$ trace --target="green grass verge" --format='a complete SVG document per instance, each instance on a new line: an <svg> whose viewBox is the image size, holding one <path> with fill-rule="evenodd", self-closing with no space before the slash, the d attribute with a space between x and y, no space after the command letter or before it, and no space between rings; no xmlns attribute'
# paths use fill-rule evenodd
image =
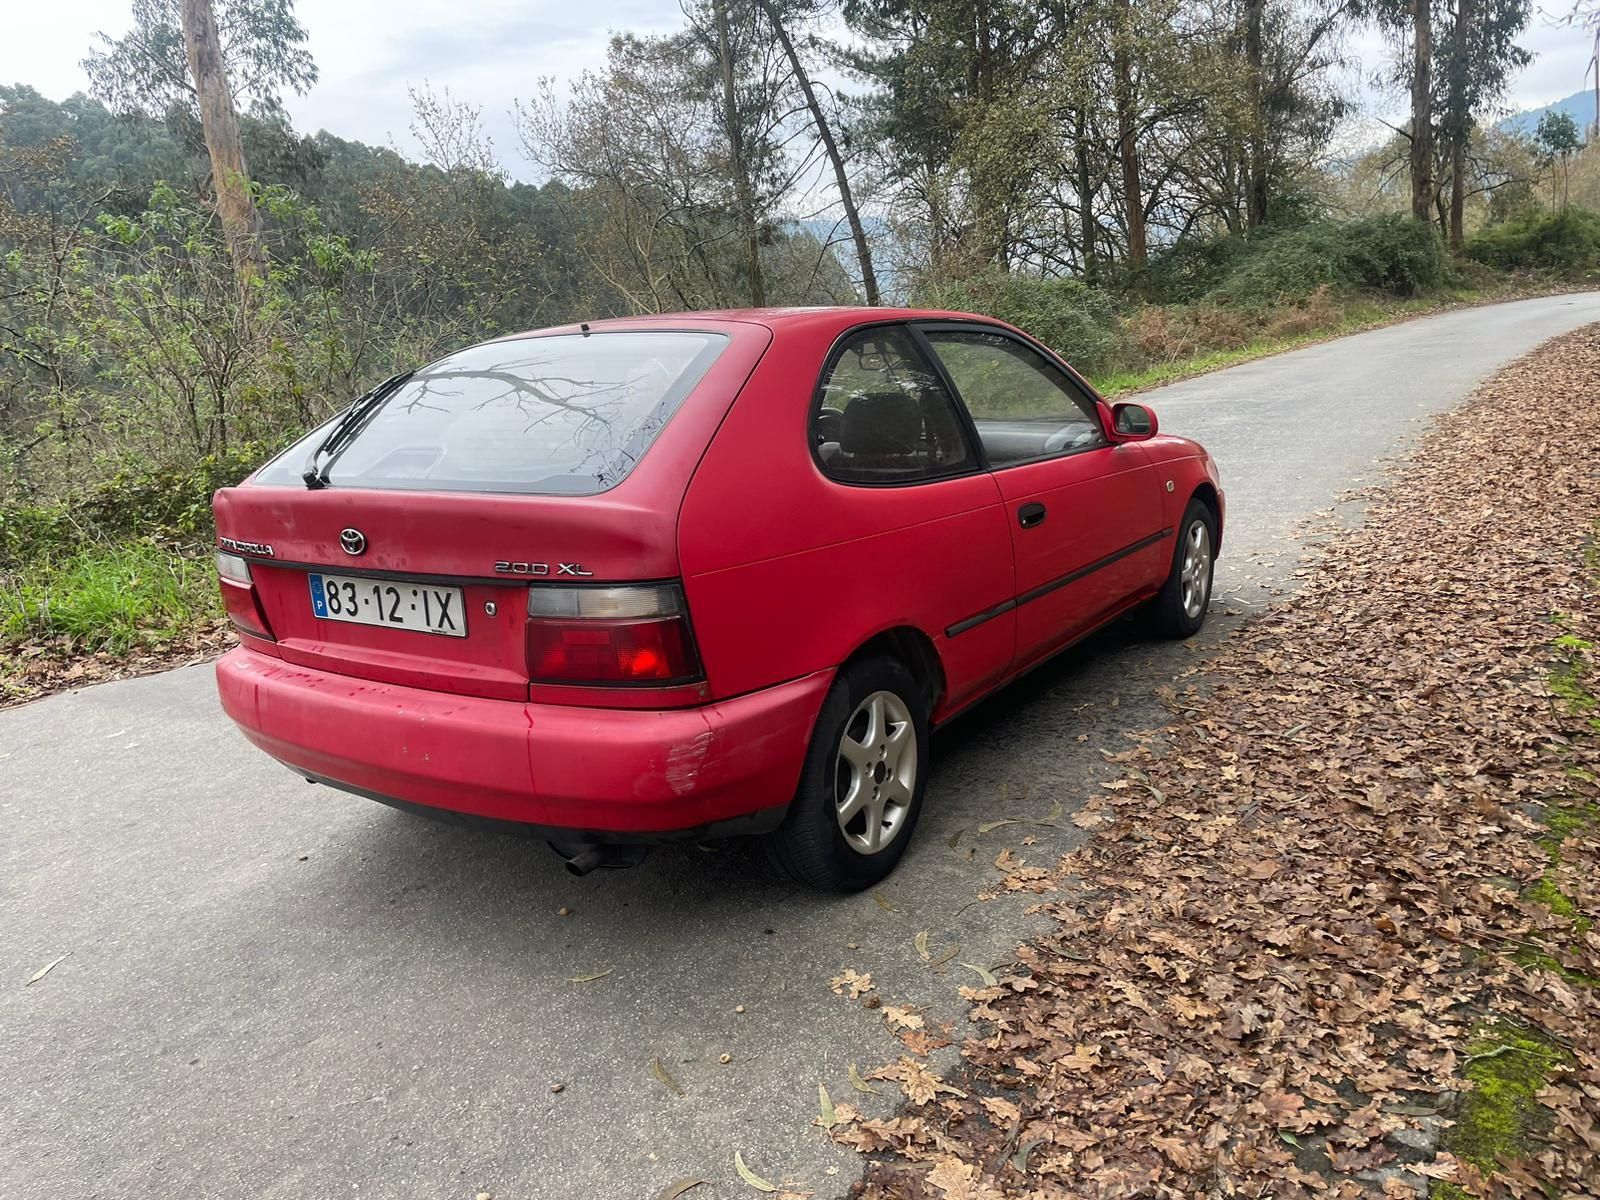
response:
<svg viewBox="0 0 1600 1200"><path fill-rule="evenodd" d="M127 542L95 544L71 552L46 555L15 568L0 579L0 646L9 647L67 639L76 651L123 653L142 647L156 646L189 634L220 612L217 589L209 559L143 539Z"/></svg>

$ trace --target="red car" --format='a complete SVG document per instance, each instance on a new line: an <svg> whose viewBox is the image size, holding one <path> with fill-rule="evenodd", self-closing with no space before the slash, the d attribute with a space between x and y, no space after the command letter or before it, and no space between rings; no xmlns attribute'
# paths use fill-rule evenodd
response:
<svg viewBox="0 0 1600 1200"><path fill-rule="evenodd" d="M1201 445L1159 432L1141 404L1108 405L1050 350L1001 322L960 313L845 308L662 315L552 329L477 345L383 384L214 502L222 593L241 642L216 667L223 706L251 741L307 778L400 806L536 829L579 871L636 862L651 841L761 834L774 862L798 880L823 888L862 889L887 875L908 846L926 790L930 730L1119 615L1141 606L1160 633L1188 637L1204 622L1225 511L1218 473Z"/></svg>

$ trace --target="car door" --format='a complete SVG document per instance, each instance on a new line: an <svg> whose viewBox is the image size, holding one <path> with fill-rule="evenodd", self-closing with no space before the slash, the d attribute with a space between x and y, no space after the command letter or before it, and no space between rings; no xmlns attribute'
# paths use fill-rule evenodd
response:
<svg viewBox="0 0 1600 1200"><path fill-rule="evenodd" d="M948 375L969 415L1007 510L1015 562L1017 665L1033 662L1100 623L1158 582L1171 546L1161 529L1162 507L1155 470L1141 446L1108 440L1094 398L1066 371L1038 349L1005 329L976 323L923 323L918 329Z"/></svg>

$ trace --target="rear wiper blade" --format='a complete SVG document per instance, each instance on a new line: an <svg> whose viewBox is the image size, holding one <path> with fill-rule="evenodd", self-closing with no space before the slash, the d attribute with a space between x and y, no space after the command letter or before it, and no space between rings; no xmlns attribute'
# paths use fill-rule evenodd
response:
<svg viewBox="0 0 1600 1200"><path fill-rule="evenodd" d="M308 457L301 477L308 489L320 489L329 486L328 471L359 430L390 395L412 377L415 371L406 371L388 378L366 393L356 398Z"/></svg>

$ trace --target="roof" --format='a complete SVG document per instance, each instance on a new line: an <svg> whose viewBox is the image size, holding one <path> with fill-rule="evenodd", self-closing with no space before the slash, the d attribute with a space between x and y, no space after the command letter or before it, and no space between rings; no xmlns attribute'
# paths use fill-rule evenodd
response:
<svg viewBox="0 0 1600 1200"><path fill-rule="evenodd" d="M513 338L562 333L576 333L585 328L592 330L622 330L669 326L673 328L714 328L737 324L757 325L770 329L820 326L841 329L868 321L887 321L913 319L948 319L997 321L977 314L940 310L860 306L835 306L831 307L775 307L730 309L667 313L600 319L508 335Z"/></svg>

